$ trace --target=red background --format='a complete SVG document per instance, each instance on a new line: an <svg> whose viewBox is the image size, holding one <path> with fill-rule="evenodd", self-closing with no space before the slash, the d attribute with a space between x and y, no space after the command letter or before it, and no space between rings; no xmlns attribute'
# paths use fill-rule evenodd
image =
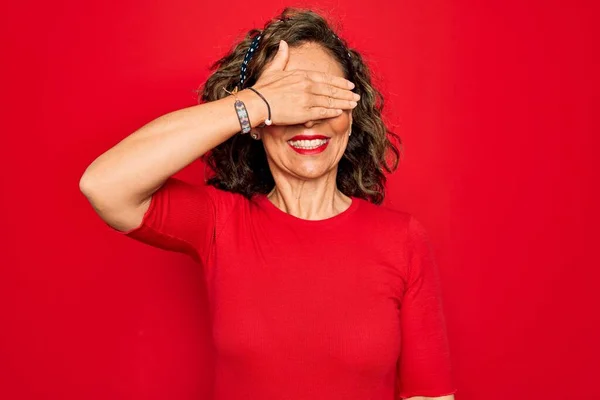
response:
<svg viewBox="0 0 600 400"><path fill-rule="evenodd" d="M405 157L399 172L391 177L387 204L414 213L428 229L439 262L459 399L600 399L598 380L599 339L598 284L599 163L597 158L598 52L594 2L566 1L331 1L316 3L342 22L342 35L368 59L387 100L387 118L405 142ZM194 104L194 91L206 78L209 64L223 54L245 30L261 24L288 3L276 0L211 2L176 0L165 2L127 0L109 3L67 1L4 3L0 26L2 37L2 183L0 211L3 234L0 285L0 399L206 399L210 378L210 349L206 343L205 298L199 267L181 255L163 252L124 238L104 225L78 191L78 178L94 158L141 125L169 111ZM182 177L200 182L200 164L183 170Z"/></svg>

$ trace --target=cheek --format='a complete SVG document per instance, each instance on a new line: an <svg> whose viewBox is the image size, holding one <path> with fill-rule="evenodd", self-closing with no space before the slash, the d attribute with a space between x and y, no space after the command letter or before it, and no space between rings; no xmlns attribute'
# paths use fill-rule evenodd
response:
<svg viewBox="0 0 600 400"><path fill-rule="evenodd" d="M339 116L330 120L330 125L332 129L336 134L340 135L344 135L348 133L350 127L351 121L351 116L350 112L344 112Z"/></svg>
<svg viewBox="0 0 600 400"><path fill-rule="evenodd" d="M261 133L261 140L265 149L266 153L271 156L281 151L281 147L283 143L282 139L284 136L285 127L272 126L268 127L262 128Z"/></svg>
<svg viewBox="0 0 600 400"><path fill-rule="evenodd" d="M283 137L285 133L286 128L283 126L270 126L268 127L262 127L260 131L262 139L268 141L272 141Z"/></svg>

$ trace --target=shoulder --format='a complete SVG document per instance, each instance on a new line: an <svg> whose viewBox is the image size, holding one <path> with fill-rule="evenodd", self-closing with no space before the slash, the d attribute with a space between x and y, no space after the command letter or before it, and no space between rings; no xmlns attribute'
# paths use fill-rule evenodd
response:
<svg viewBox="0 0 600 400"><path fill-rule="evenodd" d="M398 233L407 231L414 219L413 215L407 211L391 208L385 205L377 205L362 199L355 199L361 203L358 211L359 217L364 220L369 222L369 225L373 225L377 229L382 229L386 231L393 230Z"/></svg>
<svg viewBox="0 0 600 400"><path fill-rule="evenodd" d="M358 223L359 227L367 237L374 237L384 241L389 244L398 245L404 247L413 245L420 246L426 244L429 240L427 230L418 218L411 213L404 210L395 209L384 205L376 205L365 200L360 199L360 206L357 211Z"/></svg>
<svg viewBox="0 0 600 400"><path fill-rule="evenodd" d="M419 220L411 213L404 210L394 209L387 206L377 205L361 200L357 213L356 223L349 230L354 233L358 232L363 246L367 247L372 258L385 265L393 265L399 272L405 283L409 283L410 271L415 261L425 257L429 260L429 244L425 230Z"/></svg>
<svg viewBox="0 0 600 400"><path fill-rule="evenodd" d="M203 184L204 189L210 198L217 204L225 206L231 206L245 202L247 199L241 194L221 189L209 184Z"/></svg>
<svg viewBox="0 0 600 400"><path fill-rule="evenodd" d="M246 210L250 200L241 194L221 189L209 184L205 184L205 190L207 194L211 199L215 210L217 226L223 225L233 214L242 213Z"/></svg>

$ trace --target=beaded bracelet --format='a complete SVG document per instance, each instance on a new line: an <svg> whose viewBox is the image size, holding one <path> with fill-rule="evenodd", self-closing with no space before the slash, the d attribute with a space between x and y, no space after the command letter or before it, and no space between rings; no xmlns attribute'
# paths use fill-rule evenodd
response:
<svg viewBox="0 0 600 400"><path fill-rule="evenodd" d="M252 130L251 125L248 114L247 110L244 103L237 97L238 88L236 87L233 91L229 91L225 88L223 88L226 92L234 96L235 99L234 106L240 125L242 134L246 134Z"/></svg>

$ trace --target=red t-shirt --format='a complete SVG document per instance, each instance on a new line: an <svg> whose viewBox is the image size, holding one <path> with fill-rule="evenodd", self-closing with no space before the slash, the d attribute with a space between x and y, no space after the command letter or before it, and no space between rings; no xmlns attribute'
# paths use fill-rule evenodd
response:
<svg viewBox="0 0 600 400"><path fill-rule="evenodd" d="M216 358L215 400L391 400L416 396L437 397L455 392L451 370L438 275L426 234L422 226L410 214L391 210L354 197L347 211L325 220L304 220L281 211L262 195L252 200L208 186L196 186L171 177L155 195L141 225L126 235L157 247L187 253L202 264L209 297Z"/></svg>

